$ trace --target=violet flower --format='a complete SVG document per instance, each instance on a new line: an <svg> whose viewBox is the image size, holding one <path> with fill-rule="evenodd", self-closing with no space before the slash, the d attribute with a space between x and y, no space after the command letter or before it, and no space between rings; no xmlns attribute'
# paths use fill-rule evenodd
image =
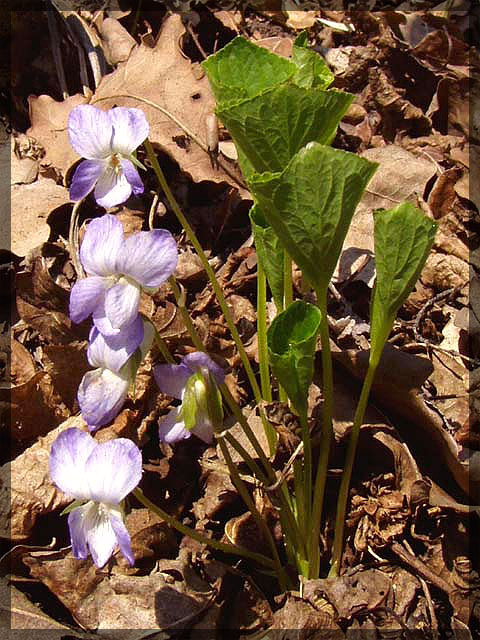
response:
<svg viewBox="0 0 480 640"><path fill-rule="evenodd" d="M167 230L139 231L125 238L122 224L114 215L106 214L89 222L80 250L80 260L89 277L78 280L72 288L70 296L70 316L73 322L80 323L92 313L94 324L103 335L115 335L133 323L137 316L141 290L154 291L173 273L177 265L178 253L175 239Z"/></svg>
<svg viewBox="0 0 480 640"><path fill-rule="evenodd" d="M136 320L125 330L116 336L103 336L94 326L90 333L90 342L87 352L87 357L91 366L96 368L86 373L79 386L77 396L82 416L91 432L106 424L116 417L120 411L127 397L130 387L134 382L137 369L141 361L150 348L153 340L153 326L148 322L144 322L138 315Z"/></svg>
<svg viewBox="0 0 480 640"><path fill-rule="evenodd" d="M80 507L73 503L68 519L73 554L78 559L86 559L90 553L96 566L100 568L106 564L118 544L122 553L132 566L134 562L130 537L124 523L122 501L139 484L142 473L142 456L137 446L131 440L120 438L99 444L87 433L77 428L69 428L61 433L52 445L49 460L50 475L54 484L67 495L84 504Z"/></svg>
<svg viewBox="0 0 480 640"><path fill-rule="evenodd" d="M195 352L184 357L179 365L166 364L155 366L154 375L160 390L164 393L182 401L181 405L174 408L168 413L159 426L159 436L161 441L171 444L190 437L192 433L208 444L213 441L214 426L211 414L209 398L214 394L218 394L217 386L223 383L225 375L223 369L212 360L207 354L200 352Z"/></svg>
<svg viewBox="0 0 480 640"><path fill-rule="evenodd" d="M79 105L70 112L67 125L70 144L77 153L86 159L79 164L73 176L70 191L70 198L75 201L81 200L95 188L94 195L98 204L106 208L112 207L126 201L132 192L136 195L143 193L144 186L134 164L140 164L132 154L135 150L148 136L149 126L144 114L141 110L133 108L118 107L105 111L90 105Z"/></svg>

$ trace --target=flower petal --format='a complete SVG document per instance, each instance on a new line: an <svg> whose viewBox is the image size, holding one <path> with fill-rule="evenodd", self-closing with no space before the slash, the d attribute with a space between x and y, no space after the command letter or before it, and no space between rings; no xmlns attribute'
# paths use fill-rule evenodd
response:
<svg viewBox="0 0 480 640"><path fill-rule="evenodd" d="M111 144L113 133L113 127L108 113L91 105L79 105L70 112L67 126L70 143L74 150L83 157L91 160L107 158L112 153L111 148Z"/></svg>
<svg viewBox="0 0 480 640"><path fill-rule="evenodd" d="M66 494L77 499L90 499L89 489L85 479L85 466L87 458L98 445L89 433L77 428L68 428L57 437L51 448L49 462L50 476L55 485Z"/></svg>
<svg viewBox="0 0 480 640"><path fill-rule="evenodd" d="M184 421L178 421L178 415L181 407L175 407L167 414L159 424L159 440L165 442L168 444L172 444L191 437L191 432L184 428Z"/></svg>
<svg viewBox="0 0 480 640"><path fill-rule="evenodd" d="M144 113L140 109L121 107L117 107L110 110L108 113L113 129L112 149L115 152L127 155L131 154L148 136L149 132L149 125Z"/></svg>
<svg viewBox="0 0 480 640"><path fill-rule="evenodd" d="M131 196L132 188L125 175L122 171L117 172L112 166L108 166L104 172L100 176L95 187L94 196L99 205L107 209L113 207L126 201Z"/></svg>
<svg viewBox="0 0 480 640"><path fill-rule="evenodd" d="M138 172L131 161L126 159L122 159L121 164L125 177L131 186L133 194L136 195L142 194L144 190L144 186L142 181Z"/></svg>
<svg viewBox="0 0 480 640"><path fill-rule="evenodd" d="M104 306L105 316L109 321L112 327L115 331L124 329L134 322L138 314L138 310L140 298L140 288L122 277L119 282L107 291L104 300ZM96 326L101 329L95 321Z"/></svg>
<svg viewBox="0 0 480 640"><path fill-rule="evenodd" d="M154 367L154 377L161 392L177 399L182 399L184 390L188 379L192 374L192 372L188 367L183 364L176 365L172 364L164 364Z"/></svg>
<svg viewBox="0 0 480 640"><path fill-rule="evenodd" d="M98 179L104 170L105 166L105 162L101 160L84 160L79 164L74 173L69 191L71 200L75 201L79 201L86 197L93 189Z"/></svg>
<svg viewBox="0 0 480 640"><path fill-rule="evenodd" d="M118 257L124 249L124 236L122 223L113 215L106 214L101 217L93 220L89 223L82 242L80 250L80 258L83 266L88 274L103 276L108 276L116 273L116 264Z"/></svg>
<svg viewBox="0 0 480 640"><path fill-rule="evenodd" d="M142 474L142 458L140 450L131 440L124 438L118 438L98 445L89 457L85 468L86 476L92 499L110 505L118 505L140 482Z"/></svg>
<svg viewBox="0 0 480 640"><path fill-rule="evenodd" d="M82 379L78 391L77 396L82 416L90 429L92 431L109 422L118 415L128 394L129 380L107 369L96 369L86 373Z"/></svg>
<svg viewBox="0 0 480 640"><path fill-rule="evenodd" d="M93 561L98 568L102 568L107 562L113 553L117 545L117 539L110 520L108 507L94 502L90 502L74 511L69 515L79 512L73 517L69 518L69 522L72 545L72 549L76 557L82 557L86 544L92 556ZM77 550L79 555L77 556L75 552Z"/></svg>
<svg viewBox="0 0 480 640"><path fill-rule="evenodd" d="M92 314L94 310L100 303L106 291L107 283L105 278L98 276L93 276L78 280L71 289L69 304L69 312L71 320L75 323L79 323Z"/></svg>
<svg viewBox="0 0 480 640"><path fill-rule="evenodd" d="M197 415L197 420L195 426L192 430L192 433L203 441L207 444L211 444L213 441L214 428L211 422L207 416L202 417Z"/></svg>
<svg viewBox="0 0 480 640"><path fill-rule="evenodd" d="M137 316L136 320L124 330L114 336L105 336L100 333L96 327L92 328L89 338L89 345L87 351L87 357L89 362L92 367L106 368L114 372L119 372L122 367L141 344L144 338L144 324L140 316Z"/></svg>
<svg viewBox="0 0 480 640"><path fill-rule="evenodd" d="M224 370L217 364L204 352L197 351L186 355L182 360L182 363L189 367L193 373L197 371L201 368L205 368L212 373L215 380L219 385L224 382L225 374Z"/></svg>
<svg viewBox="0 0 480 640"><path fill-rule="evenodd" d="M134 564L134 558L131 546L131 538L121 516L120 510L111 508L109 511L111 525L113 529L119 546L122 553L132 567Z"/></svg>
<svg viewBox="0 0 480 640"><path fill-rule="evenodd" d="M143 231L135 233L125 239L125 250L119 258L117 265L119 271L132 278L145 287L158 287L174 272L178 259L178 252L176 242L172 235L167 230L155 230L150 232Z"/></svg>
<svg viewBox="0 0 480 640"><path fill-rule="evenodd" d="M86 533L84 525L85 521L85 516L91 506L91 502L87 504L76 508L68 515L68 522L73 554L75 558L82 560L86 559L88 556L88 550Z"/></svg>

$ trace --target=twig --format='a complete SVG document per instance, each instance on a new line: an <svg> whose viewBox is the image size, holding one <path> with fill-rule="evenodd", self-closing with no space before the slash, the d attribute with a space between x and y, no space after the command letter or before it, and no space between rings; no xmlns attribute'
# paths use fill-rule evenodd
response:
<svg viewBox="0 0 480 640"><path fill-rule="evenodd" d="M412 554L405 550L403 546L396 542L392 542L391 549L399 558L413 569L426 580L441 590L448 594L453 592L454 588L450 585L441 577L432 571L427 565Z"/></svg>
<svg viewBox="0 0 480 640"><path fill-rule="evenodd" d="M68 98L69 94L60 50L58 26L55 17L52 6L47 1L47 6L46 10L48 27L50 36L52 52L61 92L64 100Z"/></svg>
<svg viewBox="0 0 480 640"><path fill-rule="evenodd" d="M149 212L148 221L149 229L153 231L154 225L154 217L157 210L158 203L159 199L159 197L158 193L155 193L152 202Z"/></svg>
<svg viewBox="0 0 480 640"><path fill-rule="evenodd" d="M201 45L197 36L194 32L189 21L187 21L185 25L186 28L189 34L192 38L199 52L200 52L204 59L207 59L208 56Z"/></svg>
<svg viewBox="0 0 480 640"><path fill-rule="evenodd" d="M439 638L438 629L438 623L434 608L433 602L431 596L430 590L426 582L423 577L417 576L421 584L426 600L428 608L431 621L431 629L434 640L436 640ZM404 540L403 543L409 553L414 554L413 550L407 540Z"/></svg>
<svg viewBox="0 0 480 640"><path fill-rule="evenodd" d="M209 155L209 149L207 144L205 143L170 112L156 103L145 98L131 94L114 94L116 95L98 98L91 102L92 104L106 100L111 100L117 98L125 98L134 100L145 103L153 108L158 110L165 115L171 120L206 153ZM220 157L217 160L219 165L228 176L239 186L244 189L248 189L247 185L235 175Z"/></svg>

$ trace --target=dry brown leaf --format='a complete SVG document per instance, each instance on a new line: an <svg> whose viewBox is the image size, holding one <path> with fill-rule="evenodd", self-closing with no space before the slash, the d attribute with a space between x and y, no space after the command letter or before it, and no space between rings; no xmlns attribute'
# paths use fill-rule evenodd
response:
<svg viewBox="0 0 480 640"><path fill-rule="evenodd" d="M37 442L14 460L4 465L0 469L0 537L13 540L25 540L29 535L39 515L45 514L67 504L71 501L51 483L49 472L49 459L50 447L59 434L66 429L72 427L85 428L85 424L81 417L74 417L68 419Z"/></svg>
<svg viewBox="0 0 480 640"><path fill-rule="evenodd" d="M106 17L103 21L99 30L102 41L105 57L108 63L113 66L126 61L129 57L132 51L137 45L136 41L117 19L110 17Z"/></svg>
<svg viewBox="0 0 480 640"><path fill-rule="evenodd" d="M13 136L11 139L11 153L10 176L11 185L24 184L29 184L35 181L37 178L39 167L39 160L32 157L22 157L15 153L16 145L16 141Z"/></svg>
<svg viewBox="0 0 480 640"><path fill-rule="evenodd" d="M455 255L446 255L442 253L430 253L427 259L424 269L422 270L421 277L422 282L440 292L453 287L461 287L468 283L469 279L469 264Z"/></svg>
<svg viewBox="0 0 480 640"><path fill-rule="evenodd" d="M47 216L55 209L70 202L68 190L58 185L52 180L41 177L31 184L13 185L11 192L11 232L10 237L2 236L3 240L0 248L9 249L18 256L25 256L33 249L47 241L50 235L51 228L47 223Z"/></svg>
<svg viewBox="0 0 480 640"><path fill-rule="evenodd" d="M384 147L369 149L360 155L370 161L378 162L379 166L357 208L343 246L343 250L335 276L342 282L351 275L354 263L359 257L372 254L374 250L373 211L380 208L388 209L405 200L415 202L416 195L422 196L426 185L436 172L436 167L430 160L418 157L395 144ZM368 270L358 276L369 284L373 283L373 271Z"/></svg>
<svg viewBox="0 0 480 640"><path fill-rule="evenodd" d="M150 126L149 138L153 145L158 145L175 159L182 170L189 174L195 182L206 180L217 182L227 182L239 187L222 170L212 168L209 155L187 136L184 131L167 116L148 105L129 99L110 97L120 94L128 93L148 99L158 104L174 116L204 142L206 137L206 118L214 111L215 102L205 75L199 79L195 77L191 61L182 54L178 43L185 32L180 13L175 13L166 19L155 47L150 48L142 44L133 50L127 62L120 64L116 70L103 78L95 94L93 102L101 98L108 98L95 105L104 108L111 108L114 104L138 107L144 111ZM249 195L246 190L242 190L245 198Z"/></svg>
<svg viewBox="0 0 480 640"><path fill-rule="evenodd" d="M54 561L47 556L44 560L40 554L32 554L24 559L32 575L42 581L63 603L72 613L77 621L84 627L91 630L123 629L122 640L139 640L139 630L157 629L157 631L183 621L182 628L191 627L191 622L206 606L209 600L209 585L197 577L197 590L182 580L169 580L162 572L144 576L113 574L108 575L105 571L96 569L90 560L78 561L69 554Z"/></svg>
<svg viewBox="0 0 480 640"><path fill-rule="evenodd" d="M91 368L87 361L86 352L86 343L74 343L67 345L46 345L43 349L44 358L43 363L45 369L49 374L56 393L59 395L61 400L71 412L78 410L76 401L78 388L82 378L86 371Z"/></svg>
<svg viewBox="0 0 480 640"><path fill-rule="evenodd" d="M45 155L40 162L42 167L53 167L57 169L64 175L69 167L79 158L68 142L67 127L67 121L69 113L74 107L87 102L84 96L78 94L68 98L64 101L57 101L47 95L29 96L29 110L31 126L27 131L27 135L35 139L45 150Z"/></svg>
<svg viewBox="0 0 480 640"><path fill-rule="evenodd" d="M291 28L295 30L300 30L307 29L311 27L315 24L318 13L317 11L309 11L305 10L301 11L296 11L288 10L283 12L287 15L286 25Z"/></svg>
<svg viewBox="0 0 480 640"><path fill-rule="evenodd" d="M305 598L314 604L323 593L328 600L335 608L339 618L347 620L359 614L374 610L385 601L391 588L391 581L384 572L375 569L354 571L351 575L343 575L339 577L306 581L304 590Z"/></svg>

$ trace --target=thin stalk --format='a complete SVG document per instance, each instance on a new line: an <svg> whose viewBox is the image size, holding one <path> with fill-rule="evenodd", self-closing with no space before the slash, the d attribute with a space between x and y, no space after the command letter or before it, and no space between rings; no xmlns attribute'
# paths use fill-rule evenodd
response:
<svg viewBox="0 0 480 640"><path fill-rule="evenodd" d="M306 529L306 537L308 537L308 533L311 521L312 481L313 476L312 463L312 453L311 440L306 410L300 416L300 421L302 429L302 438L304 446L304 464L303 462L304 487L303 491L305 498L305 526L309 528Z"/></svg>
<svg viewBox="0 0 480 640"><path fill-rule="evenodd" d="M276 484L277 478L274 469L240 408L234 399L225 383L223 383L219 388L226 403L241 426L259 458L264 466L267 478L271 484ZM305 542L299 529L291 507L291 500L285 480L280 486L279 497L281 504L280 515L282 522L282 528L286 534L296 546L305 549ZM186 308L184 299L176 281L173 276L168 280L176 299L177 305L194 344L198 350L204 351L204 346L201 341L194 325Z"/></svg>
<svg viewBox="0 0 480 640"><path fill-rule="evenodd" d="M69 248L70 256L76 272L78 279L84 278L85 274L79 259L78 223L79 208L84 200L80 200L75 203L72 209L69 228Z"/></svg>
<svg viewBox="0 0 480 640"><path fill-rule="evenodd" d="M267 296L266 275L260 260L257 260L257 328L258 350L260 374L262 397L267 402L272 402L272 398L269 369L267 339L267 316L266 312Z"/></svg>
<svg viewBox="0 0 480 640"><path fill-rule="evenodd" d="M227 431L216 435L217 438L223 437L239 454L248 466L250 469L254 477L255 477L262 483L266 486L268 485L268 481L266 476L260 468L255 461L246 450L238 441L232 434Z"/></svg>
<svg viewBox="0 0 480 640"><path fill-rule="evenodd" d="M333 375L329 336L327 312L327 289L321 291L317 289L317 304L321 312L320 332L322 352L323 410L322 430L320 444L320 452L313 496L312 523L312 531L310 541L309 556L311 573L309 578L318 578L320 567L320 558L319 549L321 522L331 442L333 437Z"/></svg>
<svg viewBox="0 0 480 640"><path fill-rule="evenodd" d="M175 360L169 351L167 346L165 342L158 332L154 326L154 333L155 341L165 361L166 362L171 364L175 362Z"/></svg>
<svg viewBox="0 0 480 640"><path fill-rule="evenodd" d="M377 366L370 363L362 388L361 394L359 400L355 413L353 425L346 456L345 463L338 495L333 547L331 565L329 576L337 576L341 565L341 560L343 545L344 527L349 489L360 431L360 428L363 422L370 392Z"/></svg>
<svg viewBox="0 0 480 640"><path fill-rule="evenodd" d="M271 550L276 572L280 587L282 591L286 591L286 574L281 564L276 545L271 532L266 522L262 517L255 505L231 458L229 451L224 441L220 438L219 443L224 458L229 470L232 481L254 519L260 532L262 531Z"/></svg>
<svg viewBox="0 0 480 640"><path fill-rule="evenodd" d="M174 517L164 511L145 497L141 489L137 487L132 493L140 503L164 520L168 525L174 528L184 535L186 535L199 542L222 552L241 556L250 559L271 569L275 566L274 562L269 558L259 553L253 552L233 544L223 543L203 535L191 528L181 523Z"/></svg>
<svg viewBox="0 0 480 640"><path fill-rule="evenodd" d="M150 161L159 183L163 190L171 207L180 223L184 229L188 238L198 255L210 281L226 322L236 346L244 367L257 403L259 405L262 400L260 390L243 344L234 323L232 315L229 309L222 291L214 272L192 228L180 208L167 182L164 174L161 168L150 141L147 139L144 143L145 148Z"/></svg>
<svg viewBox="0 0 480 640"><path fill-rule="evenodd" d="M292 270L292 261L287 251L284 249L284 309L286 310L293 300L293 293Z"/></svg>
<svg viewBox="0 0 480 640"><path fill-rule="evenodd" d="M180 289L174 276L172 276L167 280L174 294L179 311L194 345L198 350L203 351L205 350L204 346L192 321L185 303L185 298Z"/></svg>

